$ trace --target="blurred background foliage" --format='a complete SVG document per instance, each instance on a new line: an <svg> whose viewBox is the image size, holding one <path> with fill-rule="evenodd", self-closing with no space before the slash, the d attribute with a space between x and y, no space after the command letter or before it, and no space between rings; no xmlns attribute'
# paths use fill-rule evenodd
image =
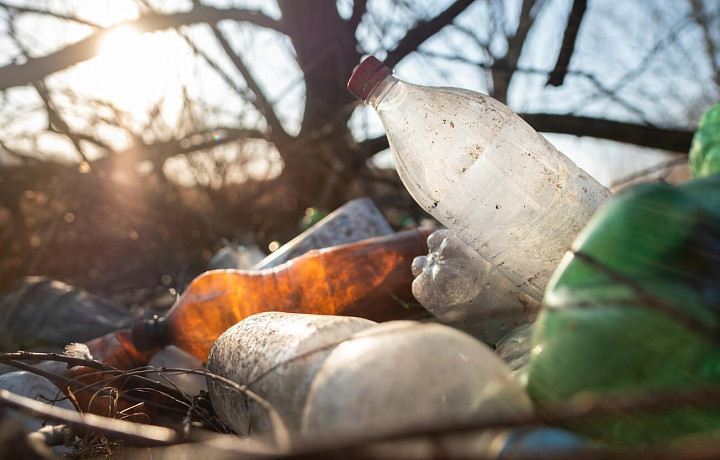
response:
<svg viewBox="0 0 720 460"><path fill-rule="evenodd" d="M127 304L160 294L178 292L201 271L223 238L266 248L272 242L284 243L298 233L307 208L327 213L355 196L371 196L396 229L423 217L399 182L388 155L384 132L372 112L355 102L344 86L354 66L368 53L383 59L405 80L419 84L465 87L487 93L506 103L604 184L616 190L640 180L682 180L687 177L687 150L699 116L720 98L720 5L714 0L615 1L545 0L375 0L179 1L157 0L1 0L0 5L0 291L21 276L43 273Z"/></svg>

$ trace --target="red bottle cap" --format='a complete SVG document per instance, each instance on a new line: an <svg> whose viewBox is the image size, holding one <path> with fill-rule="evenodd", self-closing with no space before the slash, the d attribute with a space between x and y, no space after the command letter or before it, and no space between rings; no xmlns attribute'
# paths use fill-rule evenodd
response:
<svg viewBox="0 0 720 460"><path fill-rule="evenodd" d="M350 92L356 97L364 102L366 101L370 94L380 81L393 72L379 60L373 56L369 56L360 63L354 70L348 82L347 87Z"/></svg>

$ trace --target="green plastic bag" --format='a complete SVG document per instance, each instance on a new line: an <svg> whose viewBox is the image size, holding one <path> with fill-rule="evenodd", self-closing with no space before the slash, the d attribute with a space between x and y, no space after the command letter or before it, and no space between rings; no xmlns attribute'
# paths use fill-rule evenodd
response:
<svg viewBox="0 0 720 460"><path fill-rule="evenodd" d="M533 350L527 372L527 389L537 404L574 403L586 397L608 398L642 392L669 392L720 384L720 207L720 174L679 185L651 184L637 186L617 196L595 215L563 260L549 283L533 339ZM634 446L678 442L683 435L704 434L720 438L720 403L698 409L685 407L651 413L625 413L615 417L575 422L570 427L603 443Z"/></svg>
<svg viewBox="0 0 720 460"><path fill-rule="evenodd" d="M720 102L712 107L705 113L701 119L697 130L693 138L689 155L691 169L694 177L703 177L720 172Z"/></svg>

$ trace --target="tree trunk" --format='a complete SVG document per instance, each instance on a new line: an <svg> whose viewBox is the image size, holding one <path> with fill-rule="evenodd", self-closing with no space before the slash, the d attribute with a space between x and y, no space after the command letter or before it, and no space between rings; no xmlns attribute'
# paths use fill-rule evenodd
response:
<svg viewBox="0 0 720 460"><path fill-rule="evenodd" d="M284 175L296 189L298 197L302 197L298 205L301 209L311 205L331 208L341 204L346 198L342 190L346 181L353 177L361 165L354 164L352 152L338 152L348 149L350 134L347 123L354 107L354 100L345 87L354 66L361 60L356 45L354 26L340 17L334 0L307 0L300 2L293 0L280 0L279 5L282 12L282 24L295 48L297 62L303 73L306 86L305 108L300 134L288 145L278 146L285 163Z"/></svg>

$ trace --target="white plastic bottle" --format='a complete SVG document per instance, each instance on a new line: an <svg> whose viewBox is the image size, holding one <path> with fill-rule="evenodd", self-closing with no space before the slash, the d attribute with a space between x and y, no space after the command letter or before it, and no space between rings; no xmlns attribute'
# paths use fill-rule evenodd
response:
<svg viewBox="0 0 720 460"><path fill-rule="evenodd" d="M260 261L252 268L257 269L264 269L276 266L311 250L356 242L373 237L391 234L393 230L373 201L369 198L365 197L349 201L297 236L277 250Z"/></svg>
<svg viewBox="0 0 720 460"><path fill-rule="evenodd" d="M523 417L532 413L532 403L522 387L513 378L504 364L488 346L464 333L440 324L405 321L392 321L377 325L359 332L333 349L318 371L309 389L302 419L302 431L307 436L322 436L327 437L387 435L410 429L473 421L489 421L505 417Z"/></svg>
<svg viewBox="0 0 720 460"><path fill-rule="evenodd" d="M0 375L0 389L6 390L20 397L28 398L65 409L75 411L75 407L56 385L46 378L27 371L15 371ZM17 421L26 431L35 432L46 426L52 426L54 423L45 419L9 409L3 415ZM73 448L64 446L52 446L53 453L60 455L73 453ZM0 457L5 458L1 452Z"/></svg>
<svg viewBox="0 0 720 460"><path fill-rule="evenodd" d="M550 277L564 252L598 207L611 196L611 192L572 162L505 105L485 95L468 90L417 86L398 80L385 65L371 55L355 69L347 87L356 97L375 108L385 128L399 176L414 199L444 225L456 232L458 236L520 287L535 297L541 296Z"/></svg>
<svg viewBox="0 0 720 460"><path fill-rule="evenodd" d="M291 435L297 434L308 390L316 373L333 348L357 332L376 325L373 321L355 317L274 312L266 312L250 316L230 328L216 340L208 358L207 367L209 371L247 387L264 399L277 410L285 429L289 429ZM211 401L219 417L238 434L260 436L273 432L273 426L266 409L221 382L209 378L208 385Z"/></svg>

